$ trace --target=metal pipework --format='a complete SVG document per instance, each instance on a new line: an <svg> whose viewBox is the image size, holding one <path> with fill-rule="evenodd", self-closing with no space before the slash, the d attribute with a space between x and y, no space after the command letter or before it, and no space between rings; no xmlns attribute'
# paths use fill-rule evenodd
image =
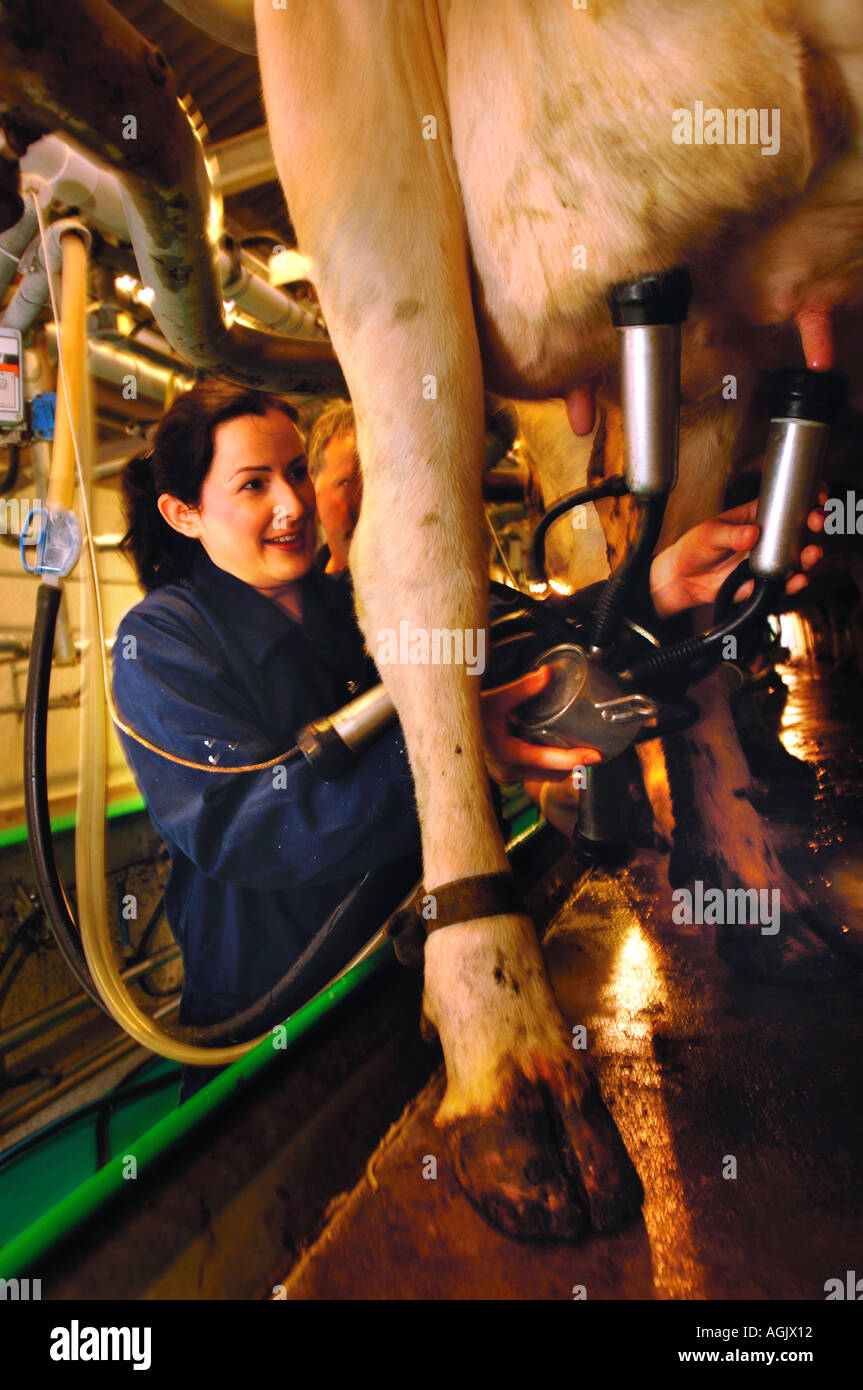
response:
<svg viewBox="0 0 863 1390"><path fill-rule="evenodd" d="M95 378L122 389L130 375L134 377L137 396L156 401L163 406L174 383L192 385L193 381L191 372L182 370L179 365L173 371L167 366L161 366L134 351L137 338L130 340L130 350L107 343L88 341L87 350L89 369ZM56 327L52 324L46 324L46 341L50 356L56 359Z"/></svg>
<svg viewBox="0 0 863 1390"><path fill-rule="evenodd" d="M179 355L201 369L253 387L281 391L342 393L346 387L330 343L293 340L226 322L215 261L221 221L199 135L177 96L176 81L162 53L148 43L104 0L68 0L60 7L51 0L4 0L0 7L0 100L15 121L45 132L61 129L116 172L122 186L127 223L143 281L156 292L153 308L164 336Z"/></svg>
<svg viewBox="0 0 863 1390"><path fill-rule="evenodd" d="M27 331L49 298L49 275L58 276L62 270L63 258L60 241L68 231L74 232L89 251L92 241L90 230L78 218L64 218L50 224L46 229L45 248L42 247L41 239L37 233L20 257L21 277L12 297L0 316L1 326Z"/></svg>
<svg viewBox="0 0 863 1390"><path fill-rule="evenodd" d="M0 234L0 297L2 297L18 271L18 264L21 256L38 230L36 213L31 201L25 207L20 219L12 226Z"/></svg>
<svg viewBox="0 0 863 1390"><path fill-rule="evenodd" d="M47 194L45 205L53 198L76 207L81 215L124 241L130 240L120 181L116 175L73 148L60 136L52 135L34 141L21 161L22 179L26 188L37 182ZM326 340L328 335L319 326L315 315L284 291L271 285L267 265L225 236L215 261L220 275L222 299L234 300L238 309L285 336ZM220 145L211 149L212 160L218 165ZM217 171L213 189L221 193L222 181ZM41 306L33 307L33 319ZM273 166L269 177L277 177ZM260 141L260 132L252 133Z"/></svg>
<svg viewBox="0 0 863 1390"><path fill-rule="evenodd" d="M759 579L782 579L792 564L794 547L806 517L815 479L826 452L829 439L829 422L841 407L844 392L842 379L833 374L800 371L784 374L779 380L780 399L770 422L756 521L762 531L749 559L750 570Z"/></svg>
<svg viewBox="0 0 863 1390"><path fill-rule="evenodd" d="M676 483L678 447L681 343L681 324L685 319L693 286L687 270L680 268L613 285L609 295L612 319L620 334L621 397L625 430L625 477L631 493L642 498L667 494Z"/></svg>

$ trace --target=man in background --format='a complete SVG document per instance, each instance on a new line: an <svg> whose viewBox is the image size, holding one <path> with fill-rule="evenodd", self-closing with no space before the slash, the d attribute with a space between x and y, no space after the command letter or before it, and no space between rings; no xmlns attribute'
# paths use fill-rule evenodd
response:
<svg viewBox="0 0 863 1390"><path fill-rule="evenodd" d="M329 404L314 424L309 437L308 448L309 470L314 484L318 515L327 542L316 554L316 565L328 573L339 573L347 568L349 547L359 516L362 488L359 460L356 449L356 430L353 406L346 401L336 400Z"/></svg>

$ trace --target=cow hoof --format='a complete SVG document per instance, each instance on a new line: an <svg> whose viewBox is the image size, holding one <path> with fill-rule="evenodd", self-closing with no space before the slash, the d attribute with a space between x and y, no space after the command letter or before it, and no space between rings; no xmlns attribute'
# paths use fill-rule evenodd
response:
<svg viewBox="0 0 863 1390"><path fill-rule="evenodd" d="M506 1109L487 1116L469 1115L447 1122L446 1134L458 1181L472 1205L493 1225L507 1234L521 1240L575 1242L586 1236L591 1226L600 1233L617 1229L639 1212L644 1191L614 1124L603 1103L594 1078L579 1103L556 1087L522 1085L518 1096Z"/></svg>
<svg viewBox="0 0 863 1390"><path fill-rule="evenodd" d="M528 1241L578 1241L588 1232L589 1220L583 1197L569 1180L558 1155L554 1130L543 1095L537 1090L530 1105L523 1102L490 1116L463 1116L447 1123L445 1131L457 1178L469 1201L489 1223L509 1236Z"/></svg>
<svg viewBox="0 0 863 1390"><path fill-rule="evenodd" d="M569 1096L558 1100L557 1108L564 1130L561 1150L571 1178L582 1186L593 1227L602 1234L617 1230L638 1214L644 1201L643 1186L616 1126L603 1101L596 1078L591 1074L585 1094L577 1104Z"/></svg>

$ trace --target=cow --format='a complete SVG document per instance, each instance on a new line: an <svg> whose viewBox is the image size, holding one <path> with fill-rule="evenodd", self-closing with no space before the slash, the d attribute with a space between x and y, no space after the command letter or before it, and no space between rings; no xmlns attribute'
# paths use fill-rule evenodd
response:
<svg viewBox="0 0 863 1390"><path fill-rule="evenodd" d="M372 651L381 630L479 629L486 620L487 570L480 483L484 389L518 400L563 399L573 434L584 439L594 426L596 396L618 400L616 344L605 300L610 285L645 273L687 264L696 288L683 338L680 527L714 511L730 456L739 448L757 375L803 357L812 369L850 368L863 284L863 185L860 148L863 95L863 18L853 0L321 0L255 0L257 43L269 130L281 183L355 407L365 497L351 555L359 622ZM532 924L515 903L475 896L467 885L462 917L426 938L423 1012L440 1036L448 1084L435 1122L444 1130L464 1192L491 1221L514 1236L569 1240L631 1220L642 1200L641 1184L554 1000ZM409 749L422 828L425 891L504 872L508 866L489 791L481 732L478 684L463 666L392 665L386 675ZM714 872L720 880L776 883L782 871L750 806L738 798L736 821L714 838ZM695 690L722 741L734 740L716 685ZM711 805L703 814L714 826L723 808ZM817 947L797 935L797 954Z"/></svg>

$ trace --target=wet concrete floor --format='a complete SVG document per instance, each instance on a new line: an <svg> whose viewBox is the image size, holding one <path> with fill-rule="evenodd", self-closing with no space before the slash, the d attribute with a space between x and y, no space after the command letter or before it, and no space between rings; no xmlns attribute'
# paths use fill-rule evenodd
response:
<svg viewBox="0 0 863 1390"><path fill-rule="evenodd" d="M616 876L595 874L557 916L546 939L546 957L557 997L568 1022L587 1026L588 1056L647 1191L642 1219L620 1234L572 1246L539 1246L515 1242L495 1232L468 1205L453 1176L432 1120L444 1086L441 1073L410 1104L370 1160L365 1177L337 1203L320 1237L283 1279L289 1299L566 1299L582 1286L588 1299L823 1299L825 1282L858 1268L863 1257L863 985L859 977L819 986L766 984L734 975L713 953L712 928L673 926L664 858L645 850ZM775 823L788 866L799 882L823 878L850 942L863 943L863 738L863 689L858 682L792 666L783 672L791 690L782 728L787 749L817 766L818 791L806 808L786 803Z"/></svg>

